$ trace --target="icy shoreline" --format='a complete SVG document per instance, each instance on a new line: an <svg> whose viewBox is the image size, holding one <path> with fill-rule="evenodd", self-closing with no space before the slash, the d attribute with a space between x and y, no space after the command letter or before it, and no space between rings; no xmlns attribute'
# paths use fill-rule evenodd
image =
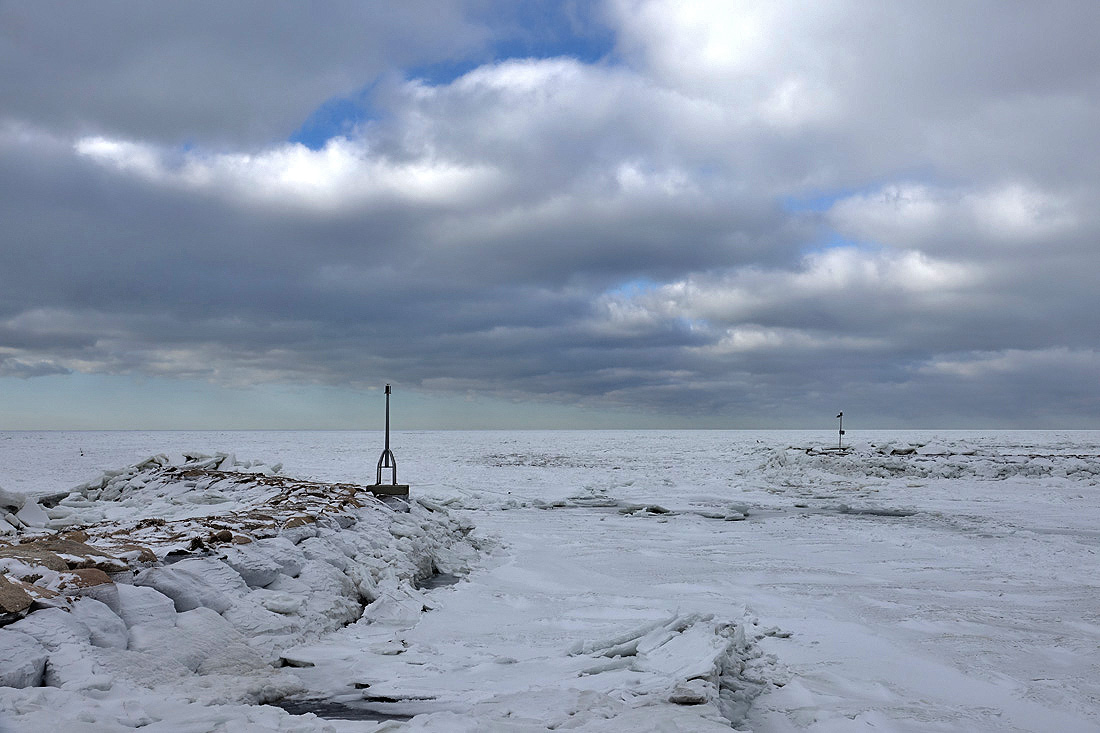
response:
<svg viewBox="0 0 1100 733"><path fill-rule="evenodd" d="M175 465L159 455L77 487L51 507L42 508L34 499L5 493L8 504L20 503L17 522L0 542L0 589L7 603L0 632L0 690L0 703L19 730L45 730L63 724L103 731L142 727L149 730L203 730L230 720L237 730L313 730L280 710L241 707L276 700L303 689L285 667L280 652L361 620L388 621L427 603L416 583L434 573L466 573L476 559L479 542L468 535L472 527L424 501L384 502L351 485L298 481L278 476L278 467L238 462L230 455L205 456L196 453Z"/></svg>
<svg viewBox="0 0 1100 733"><path fill-rule="evenodd" d="M298 480L279 475L279 467L239 461L231 454L186 453L181 463L160 454L123 469L109 471L67 493L34 498L5 493L6 502L19 509L0 543L0 591L6 591L0 634L0 710L19 731L63 726L76 730L214 731L225 725L236 731L387 730L416 718L421 729L539 730L542 718L566 717L577 730L634 729L651 717L693 730L724 729L743 719L753 698L769 685L759 674L775 663L754 645L765 633L738 617L720 618L711 613L677 613L607 637L552 645L532 660L494 654L491 669L505 672L503 679L490 676L473 688L421 686L416 655L405 639L438 604L421 582L439 575L462 578L487 560L508 562L508 553L491 554L496 542L472 533L473 526L430 499L378 499L353 484ZM522 696L544 696L548 708L516 718L493 699L530 672ZM477 628L477 612L458 615Z"/></svg>

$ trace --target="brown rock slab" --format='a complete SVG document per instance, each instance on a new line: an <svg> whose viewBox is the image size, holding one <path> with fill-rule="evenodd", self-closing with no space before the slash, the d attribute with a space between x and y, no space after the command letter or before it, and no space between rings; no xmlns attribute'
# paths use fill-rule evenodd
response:
<svg viewBox="0 0 1100 733"><path fill-rule="evenodd" d="M64 575L61 581L60 588L65 591L72 589L82 589L103 584L110 584L114 582L107 573L97 568L80 568L69 572Z"/></svg>
<svg viewBox="0 0 1100 733"><path fill-rule="evenodd" d="M32 565L40 565L54 571L66 571L70 569L69 564L55 553L43 547L36 542L19 545L11 545L0 548L0 558L6 557L17 559Z"/></svg>
<svg viewBox="0 0 1100 733"><path fill-rule="evenodd" d="M284 523L283 527L287 529L305 525L316 522L316 518L308 515L293 516Z"/></svg>
<svg viewBox="0 0 1100 733"><path fill-rule="evenodd" d="M19 615L26 611L33 602L32 596L24 590L22 583L10 581L6 576L0 574L0 618L10 615Z"/></svg>

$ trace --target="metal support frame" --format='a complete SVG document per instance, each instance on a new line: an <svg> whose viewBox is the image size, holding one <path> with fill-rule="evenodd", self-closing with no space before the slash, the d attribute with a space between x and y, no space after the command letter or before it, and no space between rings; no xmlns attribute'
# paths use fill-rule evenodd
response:
<svg viewBox="0 0 1100 733"><path fill-rule="evenodd" d="M391 469L391 485L397 485L397 464L394 456L390 448L390 412L389 408L391 388L388 383L385 387L386 402L385 425L385 446L377 465L377 470L376 485L382 485L382 474L384 469Z"/></svg>

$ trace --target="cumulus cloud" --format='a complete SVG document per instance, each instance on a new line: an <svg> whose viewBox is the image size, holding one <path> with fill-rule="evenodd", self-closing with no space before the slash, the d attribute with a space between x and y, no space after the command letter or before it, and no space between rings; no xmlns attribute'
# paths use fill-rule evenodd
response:
<svg viewBox="0 0 1100 733"><path fill-rule="evenodd" d="M334 138L318 151L296 143L283 144L256 154L216 154L176 153L150 145L97 137L80 138L74 146L76 153L121 172L139 177L151 184L204 193L232 196L245 203L267 208L293 206L324 213L373 207L389 203L450 207L458 207L499 191L494 170L488 165L463 165L442 160L395 161L372 155L369 150L344 138Z"/></svg>
<svg viewBox="0 0 1100 733"><path fill-rule="evenodd" d="M1084 385L1095 366L1100 152L1092 142L1100 119L1100 52L1091 37L1100 6L1084 2L1039 9L988 2L902 7L858 0L825 3L607 0L594 15L612 33L608 53L595 60L562 48L540 56L495 56L494 4L439 1L429 7L347 5L337 15L278 4L261 13L268 35L246 26L256 8L109 3L58 23L49 4L0 7L0 59L13 71L0 84L0 211L6 267L0 272L0 350L6 375L70 371L246 384L265 382L322 384L351 389L390 379L435 394L491 393L510 400L605 406L698 419L700 424L798 424L807 415L835 413L837 399L886 424L963 420L960 404L988 421L1010 421L1014 407L981 382L1024 385L1059 407L1025 406L1045 419L1096 418L1095 402L1075 398L1065 385ZM352 97L364 115L334 123L327 143L307 147L288 138L330 98ZM439 63L461 63L442 79L420 70ZM32 48L65 49L37 65Z"/></svg>
<svg viewBox="0 0 1100 733"><path fill-rule="evenodd" d="M828 212L829 223L845 235L864 241L907 247L917 247L934 250L946 243L954 243L964 238L976 244L1045 246L1068 239L1083 226L1078 208L1069 196L1039 189L1019 183L1008 183L975 190L961 190L906 182L890 185L870 193L854 195L836 202Z"/></svg>

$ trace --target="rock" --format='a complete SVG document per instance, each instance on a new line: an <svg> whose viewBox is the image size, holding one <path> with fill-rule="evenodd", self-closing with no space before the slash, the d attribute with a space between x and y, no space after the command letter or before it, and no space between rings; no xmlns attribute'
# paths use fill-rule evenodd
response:
<svg viewBox="0 0 1100 733"><path fill-rule="evenodd" d="M131 543L115 543L103 548L110 552L110 554L129 563L146 564L157 562L157 557L150 548L145 546Z"/></svg>
<svg viewBox="0 0 1100 733"><path fill-rule="evenodd" d="M9 578L10 583L22 590L30 596L32 601L40 605L51 605L48 603L60 595L54 590L15 578ZM32 610L36 607L32 603Z"/></svg>
<svg viewBox="0 0 1100 733"><path fill-rule="evenodd" d="M36 542L19 545L0 546L0 558L13 558L24 562L30 565L40 565L52 571L66 571L70 569L68 563L54 552L45 549Z"/></svg>
<svg viewBox="0 0 1100 733"><path fill-rule="evenodd" d="M39 546L58 555L68 563L71 568L95 568L108 572L120 572L128 570L129 566L126 562L103 550L75 540L60 538L47 538L30 544Z"/></svg>
<svg viewBox="0 0 1100 733"><path fill-rule="evenodd" d="M287 520L283 526L286 529L290 529L302 526L316 521L316 518L308 515L298 515Z"/></svg>
<svg viewBox="0 0 1100 733"><path fill-rule="evenodd" d="M42 565L51 570L62 571L77 568L95 568L107 572L120 572L130 569L127 563L105 551L76 540L58 537L51 537L15 545L0 547L0 557L12 557L34 565Z"/></svg>
<svg viewBox="0 0 1100 733"><path fill-rule="evenodd" d="M33 601L32 597L22 588L22 584L16 584L10 581L4 575L0 575L0 623L3 623L5 618L10 616L13 621L28 610Z"/></svg>
<svg viewBox="0 0 1100 733"><path fill-rule="evenodd" d="M47 649L33 637L18 631L14 631L9 628L0 629L0 687L24 688L41 685L48 654Z"/></svg>
<svg viewBox="0 0 1100 733"><path fill-rule="evenodd" d="M96 568L79 568L63 574L59 588L61 590L67 591L70 589L81 589L105 583L113 583L112 579L103 571Z"/></svg>

